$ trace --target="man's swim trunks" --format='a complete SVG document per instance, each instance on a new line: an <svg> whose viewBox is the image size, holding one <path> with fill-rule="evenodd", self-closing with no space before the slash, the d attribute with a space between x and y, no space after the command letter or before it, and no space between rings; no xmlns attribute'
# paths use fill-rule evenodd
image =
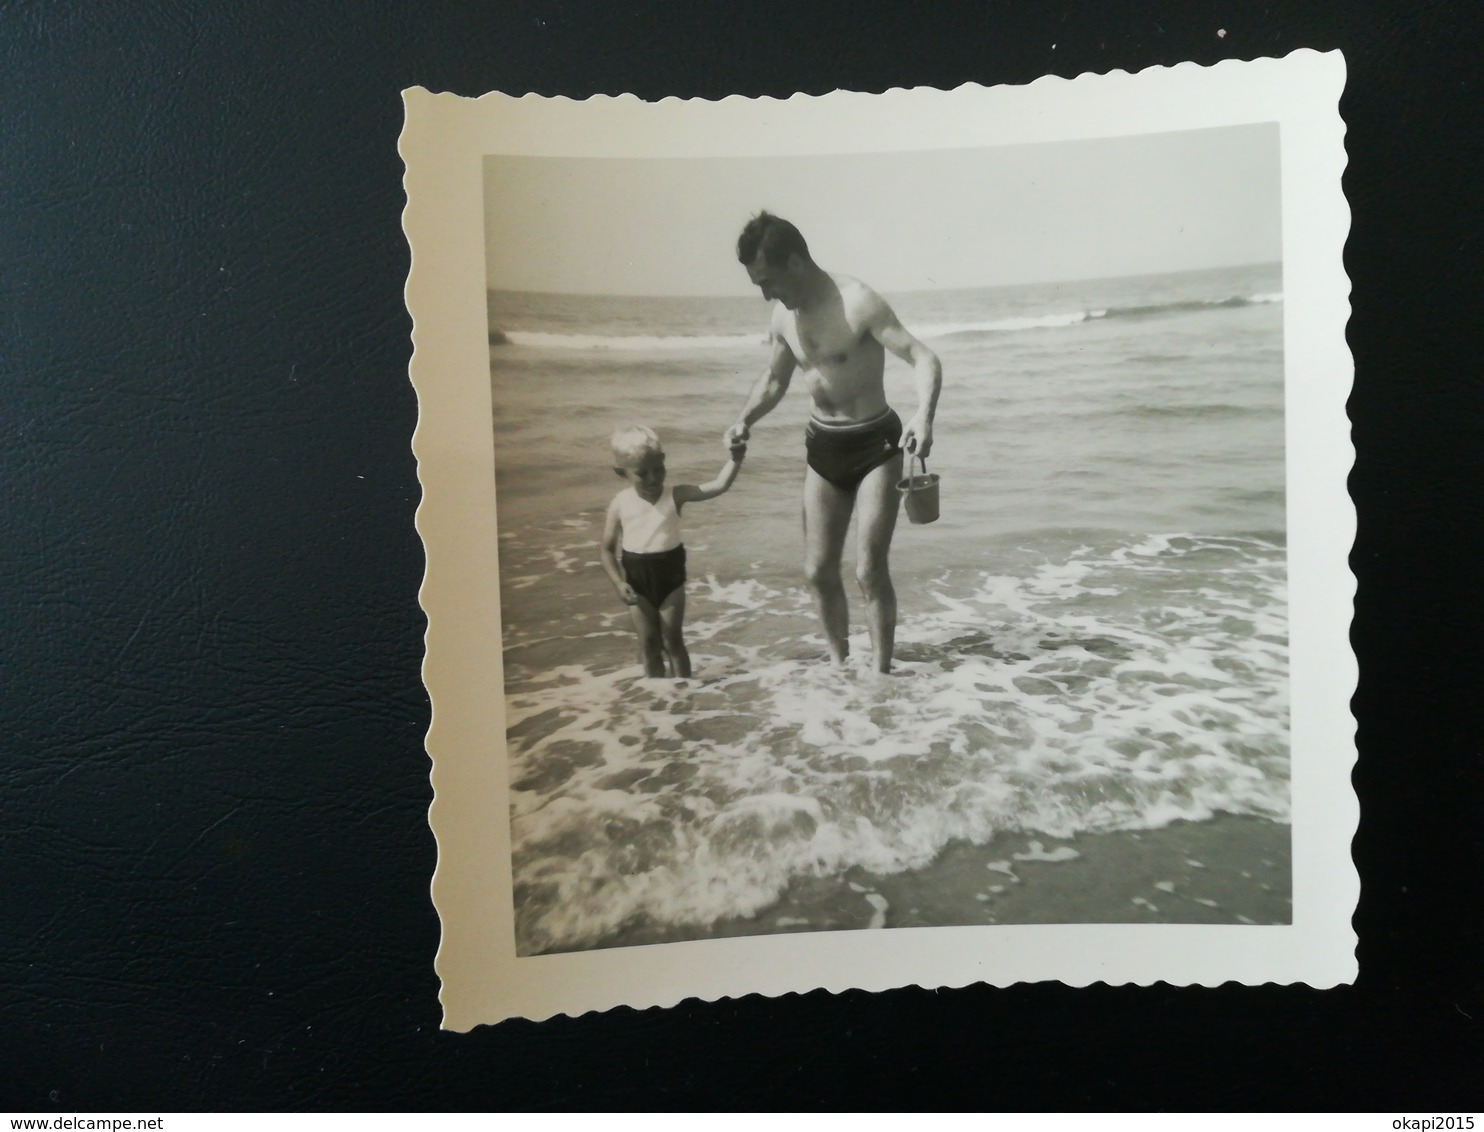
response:
<svg viewBox="0 0 1484 1132"><path fill-rule="evenodd" d="M842 490L854 492L866 475L902 451L898 445L903 429L900 417L889 407L877 416L862 422L835 425L812 417L806 429L805 442L808 466L828 482Z"/></svg>
<svg viewBox="0 0 1484 1132"><path fill-rule="evenodd" d="M686 549L681 545L666 551L652 553L622 552L622 566L627 583L641 596L657 608L676 590L686 583Z"/></svg>

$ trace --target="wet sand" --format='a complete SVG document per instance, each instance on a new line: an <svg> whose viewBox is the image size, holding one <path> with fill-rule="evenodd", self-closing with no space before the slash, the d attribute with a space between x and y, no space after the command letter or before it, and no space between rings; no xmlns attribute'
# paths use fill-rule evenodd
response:
<svg viewBox="0 0 1484 1132"><path fill-rule="evenodd" d="M854 869L840 876L796 879L775 904L752 917L727 919L703 926L662 926L635 922L604 939L599 948L788 932L961 925L1093 923L1287 924L1292 921L1290 826L1258 818L1221 815L1206 822L1176 822L1163 829L1083 835L1067 841L1015 833L998 836L987 845L951 844L927 867L885 877Z"/></svg>

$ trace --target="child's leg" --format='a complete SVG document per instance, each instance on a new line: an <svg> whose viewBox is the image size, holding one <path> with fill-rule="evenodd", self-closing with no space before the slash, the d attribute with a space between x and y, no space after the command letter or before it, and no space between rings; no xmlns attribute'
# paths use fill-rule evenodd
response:
<svg viewBox="0 0 1484 1132"><path fill-rule="evenodd" d="M638 634L645 674L649 677L664 677L666 673L662 648L660 614L646 597L640 596L636 604L630 607L633 621Z"/></svg>
<svg viewBox="0 0 1484 1132"><path fill-rule="evenodd" d="M685 586L680 586L667 596L659 609L663 648L670 661L673 675L677 678L689 678L692 673L690 658L683 639L683 625L685 606Z"/></svg>

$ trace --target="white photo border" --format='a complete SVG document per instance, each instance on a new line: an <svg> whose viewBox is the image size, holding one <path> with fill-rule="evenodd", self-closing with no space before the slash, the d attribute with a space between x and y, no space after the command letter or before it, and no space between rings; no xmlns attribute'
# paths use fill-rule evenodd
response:
<svg viewBox="0 0 1484 1132"><path fill-rule="evenodd" d="M491 94L472 99L415 88L404 92L405 231L413 253L405 297L414 322L411 377L420 405L413 445L424 495L416 517L427 558L420 601L428 619L423 677L432 702L430 823L439 847L431 894L443 927L437 962L446 1029L465 1030L486 1022L757 994L1057 981L1069 984L1341 984L1356 977L1354 914L1360 883L1349 852L1359 813L1352 783L1355 721L1348 707L1358 674L1349 638L1355 582L1348 566L1356 515L1345 486L1354 455L1345 408L1354 373L1345 337L1350 292L1341 257L1351 216L1340 185L1346 159L1338 104L1346 76L1343 56L1304 49L1285 57L1040 79L1022 87L963 87L713 101L599 96L584 100ZM1161 133L1259 122L1278 122L1281 148L1287 516L1290 619L1293 919L1284 926L1108 924L912 928L753 936L525 957L515 954L494 469L483 230L483 157L492 154L574 157L784 156L964 148Z"/></svg>

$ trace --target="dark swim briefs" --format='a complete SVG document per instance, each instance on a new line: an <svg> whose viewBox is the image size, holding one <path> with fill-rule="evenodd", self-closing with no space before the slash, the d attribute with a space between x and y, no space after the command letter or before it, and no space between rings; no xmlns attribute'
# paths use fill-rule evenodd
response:
<svg viewBox="0 0 1484 1132"><path fill-rule="evenodd" d="M866 421L840 425L811 419L806 429L805 442L808 466L828 482L841 490L854 492L867 474L901 452L898 443L904 429L897 414L889 408L877 416Z"/></svg>
<svg viewBox="0 0 1484 1132"><path fill-rule="evenodd" d="M642 553L623 550L621 558L624 575L630 586L657 609L676 590L686 583L686 555L684 545L679 545L665 552Z"/></svg>

